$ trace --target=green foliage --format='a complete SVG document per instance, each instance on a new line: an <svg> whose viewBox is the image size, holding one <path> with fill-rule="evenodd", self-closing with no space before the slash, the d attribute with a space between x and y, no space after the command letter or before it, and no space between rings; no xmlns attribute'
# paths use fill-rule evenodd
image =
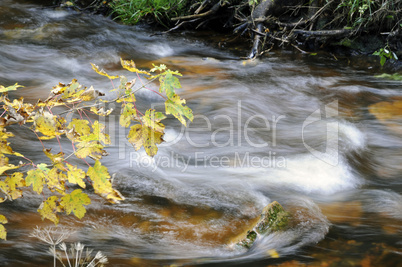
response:
<svg viewBox="0 0 402 267"><path fill-rule="evenodd" d="M391 59L398 60L398 58L396 54L390 50L389 46L387 45L383 48L379 49L379 50L374 52L373 55L379 56L380 58L380 62L382 68L383 66L387 60L387 59Z"/></svg>
<svg viewBox="0 0 402 267"><path fill-rule="evenodd" d="M375 5L375 1L371 0L342 0L338 6L338 10L339 9L345 8L347 10L348 18L348 24L353 27L356 27L362 24L368 19L369 19L372 14L373 6Z"/></svg>
<svg viewBox="0 0 402 267"><path fill-rule="evenodd" d="M402 75L397 73L391 74L393 75L384 73L383 74L375 76L376 78L380 78L389 79L397 81L402 81Z"/></svg>
<svg viewBox="0 0 402 267"><path fill-rule="evenodd" d="M146 83L134 90L136 79L129 80L124 76L114 76L108 74L92 63L92 69L99 74L112 80L120 78L120 84L118 88L113 88L110 92L117 92L117 98L107 101L98 98L105 95L92 88L83 87L75 78L68 85L60 83L53 87L48 98L44 101L38 100L36 104L24 103L24 98L10 100L7 93L23 86L17 84L8 87L0 86L0 148L0 192L3 196L0 202L17 200L23 196L23 190L30 188L38 194L42 194L46 197L37 210L43 219L47 219L58 225L60 219L59 214L64 213L68 215L73 213L79 220L86 214L86 206L91 203L89 196L82 189L90 190L111 203L117 203L125 199L120 192L113 187L112 180L107 167L102 165L101 160L108 153L104 150L112 143L104 125L97 120L89 119L86 113L91 113L101 116L108 116L113 110L105 110L103 106L107 103L121 103L121 110L120 125L131 129L127 137L136 151L143 147L149 156L154 156L158 150L157 145L163 142L163 138L165 126L162 122L169 113L176 117L182 124L186 125L186 118L192 121L193 115L191 109L185 105L185 99L180 99L175 90L182 87L178 79L181 74L167 69L165 65L155 66L149 71L141 70L135 67L135 62L121 59L121 64L124 69L134 73L140 79L140 74L151 82L160 81L160 88L159 93L147 88ZM36 136L43 147L43 152L48 162L35 163L21 154L12 150L9 141L14 135L6 130L11 124L17 124L30 130ZM137 109L135 93L142 89L148 89L161 96L165 99L165 112L150 109L141 112ZM59 153L52 153L41 140L56 140L60 148ZM67 160L73 156L84 161L88 166L87 171L76 165L70 164ZM0 239L6 239L6 230L3 224L7 223L7 219L0 214ZM67 123L66 116L76 111L80 116ZM63 148L66 144L72 147L73 152L67 155L63 152ZM9 164L9 156L12 156L14 161L20 160L20 165ZM72 191L69 184L81 187ZM61 142L61 137L65 137L71 142ZM96 162L92 165L88 163L88 157ZM92 185L89 189L85 181ZM53 108L58 106L57 113ZM16 170L24 167L24 171Z"/></svg>
<svg viewBox="0 0 402 267"><path fill-rule="evenodd" d="M152 17L159 23L166 26L165 23L169 18L180 15L185 10L185 6L187 3L187 1L179 0L173 0L169 1L163 0L116 0L111 3L111 7L117 19L121 20L124 24L136 24L142 19L148 17Z"/></svg>

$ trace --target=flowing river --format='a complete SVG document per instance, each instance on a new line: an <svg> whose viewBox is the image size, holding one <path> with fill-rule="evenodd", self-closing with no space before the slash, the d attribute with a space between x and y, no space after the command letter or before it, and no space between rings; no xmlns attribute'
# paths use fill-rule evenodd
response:
<svg viewBox="0 0 402 267"><path fill-rule="evenodd" d="M111 266L165 266L169 265L242 266L264 266L279 264L286 266L402 266L402 82L373 77L381 73L378 62L364 58L338 59L329 55L305 55L296 50L271 51L259 60L249 61L239 58L247 54L247 50L225 41L225 37L211 32L194 34L185 31L168 35L151 35L152 29L142 26L124 26L101 16L43 7L32 1L1 0L0 5L0 84L6 86L17 83L26 86L9 95L33 102L47 97L51 88L60 82L68 83L74 78L86 86L93 86L107 95L103 98L111 99L113 86L107 78L98 75L91 68L90 63L95 63L112 74L132 76L120 67L119 58L134 60L139 68L150 69L153 63L163 64L182 73L180 94L195 113L194 121L186 129L173 119L166 120L165 142L152 160L143 150L135 151L123 137L128 133L118 125L119 106L114 105L115 111L106 124L113 143L102 161L114 175L114 186L127 198L121 204L107 204L95 196L85 217L79 220L71 216L62 216L58 227L73 231L66 243L80 242L96 251L101 250L108 258ZM48 246L29 235L36 226L52 226L51 222L42 220L36 211L44 197L26 191L23 199L0 204L0 213L8 218L8 241L0 241L0 266L52 266L53 258L48 253ZM252 224L266 205L276 200L293 214L292 225L288 230L271 234L257 240L250 250L231 249L228 245L232 239ZM14 149L38 163L47 160L40 144L31 133L16 125L9 128L17 137L9 139ZM163 105L163 99L150 91L143 89L136 94L142 110ZM49 141L44 144L57 150L58 143Z"/></svg>

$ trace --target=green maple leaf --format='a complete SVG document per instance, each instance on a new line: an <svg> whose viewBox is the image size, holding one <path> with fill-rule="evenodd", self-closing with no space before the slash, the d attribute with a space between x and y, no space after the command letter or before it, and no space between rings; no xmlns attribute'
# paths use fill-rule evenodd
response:
<svg viewBox="0 0 402 267"><path fill-rule="evenodd" d="M173 97L174 94L175 96L175 88L181 88L181 85L179 80L177 77L173 76L173 74L171 71L167 71L165 75L160 76L159 80L160 82L160 88L159 90L161 93L166 92L166 94L169 99ZM179 75L181 75L179 73L175 72L174 74Z"/></svg>
<svg viewBox="0 0 402 267"><path fill-rule="evenodd" d="M192 111L189 107L182 105L186 103L187 102L183 99L179 99L181 98L177 95L173 95L170 99L166 100L165 105L166 114L171 114L179 120L182 124L186 126L186 121L183 116L187 117L191 122L194 119Z"/></svg>
<svg viewBox="0 0 402 267"><path fill-rule="evenodd" d="M48 200L43 201L37 211L41 215L42 219L48 219L55 223L57 225L59 221L59 216L58 218L57 213L62 211L60 207L58 205L58 197L56 196L52 196L48 198L46 199Z"/></svg>
<svg viewBox="0 0 402 267"><path fill-rule="evenodd" d="M60 205L63 207L67 214L70 214L72 211L76 217L80 219L85 215L86 211L84 205L88 205L92 202L91 201L87 194L83 193L81 189L76 189L70 194L65 195L61 198Z"/></svg>
<svg viewBox="0 0 402 267"><path fill-rule="evenodd" d="M37 165L38 169L28 171L27 175L25 179L26 185L28 186L32 185L34 191L38 193L39 194L42 192L45 181L46 174L49 170L50 169L46 168L47 165L42 163L42 164Z"/></svg>

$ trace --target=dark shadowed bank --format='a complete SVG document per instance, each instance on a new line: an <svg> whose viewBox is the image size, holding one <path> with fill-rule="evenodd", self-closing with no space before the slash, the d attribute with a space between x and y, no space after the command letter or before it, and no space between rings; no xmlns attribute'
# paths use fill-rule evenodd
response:
<svg viewBox="0 0 402 267"><path fill-rule="evenodd" d="M127 24L135 24L141 21L150 24L160 26L160 31L166 33L185 29L198 30L212 29L229 33L249 43L250 49L244 56L250 58L262 56L272 49L287 47L297 50L301 53L313 53L317 51L327 51L335 57L339 55L365 55L378 57L379 64L390 66L395 70L400 70L402 66L401 60L402 56L402 1L398 0L249 0L100 0L41 0L45 3L85 11L104 14Z"/></svg>

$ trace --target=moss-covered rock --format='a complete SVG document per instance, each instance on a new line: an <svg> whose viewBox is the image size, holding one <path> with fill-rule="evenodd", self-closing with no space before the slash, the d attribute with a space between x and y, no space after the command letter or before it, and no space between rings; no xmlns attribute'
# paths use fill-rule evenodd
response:
<svg viewBox="0 0 402 267"><path fill-rule="evenodd" d="M259 235L266 235L273 232L283 230L287 228L288 226L290 215L276 200L265 207L262 212L260 218L257 223L252 226L247 230L239 235L230 242L230 247L238 247L251 248L255 241Z"/></svg>

